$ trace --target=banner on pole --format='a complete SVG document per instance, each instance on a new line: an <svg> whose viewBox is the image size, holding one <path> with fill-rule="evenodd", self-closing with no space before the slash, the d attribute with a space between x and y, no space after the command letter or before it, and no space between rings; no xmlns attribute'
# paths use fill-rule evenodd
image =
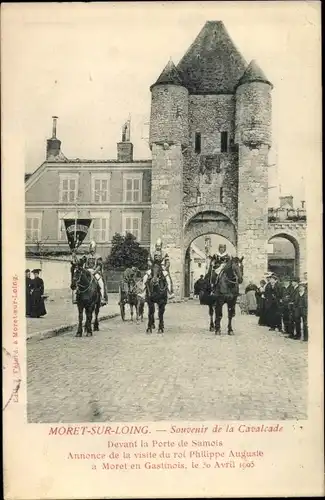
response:
<svg viewBox="0 0 325 500"><path fill-rule="evenodd" d="M87 235L89 229L92 221L92 219L64 219L65 228L68 241L70 249L73 250L77 249L82 243Z"/></svg>

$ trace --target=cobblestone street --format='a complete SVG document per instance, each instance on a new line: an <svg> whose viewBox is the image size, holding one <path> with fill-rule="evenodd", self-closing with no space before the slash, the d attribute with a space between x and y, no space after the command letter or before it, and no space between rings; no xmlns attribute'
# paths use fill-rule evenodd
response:
<svg viewBox="0 0 325 500"><path fill-rule="evenodd" d="M216 336L208 330L209 320L207 307L201 306L194 300L179 304L168 304L165 316L165 335L145 334L146 320L138 325L117 318L100 323L100 331L91 338L75 338L73 332L38 342L28 343L28 422L140 421L174 420L271 419L306 419L307 373L307 343L286 339L282 334L257 326L257 317L237 314L234 321L235 337L226 335L226 322L224 317L222 324L222 336Z"/></svg>

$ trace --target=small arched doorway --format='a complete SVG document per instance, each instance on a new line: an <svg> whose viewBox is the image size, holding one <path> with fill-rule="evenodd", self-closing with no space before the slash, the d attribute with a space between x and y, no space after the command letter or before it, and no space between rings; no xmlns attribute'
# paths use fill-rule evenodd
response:
<svg viewBox="0 0 325 500"><path fill-rule="evenodd" d="M292 236L284 233L280 233L270 237L268 244L268 270L275 273L279 278L286 276L292 277L295 276L300 277L300 253L298 241Z"/></svg>
<svg viewBox="0 0 325 500"><path fill-rule="evenodd" d="M184 247L185 251L184 262L184 296L189 297L193 291L196 278L205 273L206 259L206 253L208 249L210 255L214 253L218 250L219 244L224 243L230 253L236 253L236 248L237 238L235 226L228 216L220 212L208 210L195 214L189 221L185 228L184 237Z"/></svg>

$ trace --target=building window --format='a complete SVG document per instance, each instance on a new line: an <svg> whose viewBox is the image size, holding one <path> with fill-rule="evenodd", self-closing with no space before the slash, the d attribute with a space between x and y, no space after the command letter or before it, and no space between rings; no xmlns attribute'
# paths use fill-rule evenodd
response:
<svg viewBox="0 0 325 500"><path fill-rule="evenodd" d="M224 199L222 198L224 198L223 193L223 189L221 186L220 191L220 196L219 194L220 203L223 203Z"/></svg>
<svg viewBox="0 0 325 500"><path fill-rule="evenodd" d="M110 175L104 174L103 175L99 174L92 174L92 201L95 203L106 203L109 201L110 187Z"/></svg>
<svg viewBox="0 0 325 500"><path fill-rule="evenodd" d="M228 132L221 132L221 152L228 152Z"/></svg>
<svg viewBox="0 0 325 500"><path fill-rule="evenodd" d="M90 236L91 240L93 240L98 243L106 243L110 241L109 236L110 213L98 212L91 214L92 222L90 228Z"/></svg>
<svg viewBox="0 0 325 500"><path fill-rule="evenodd" d="M141 240L141 234L142 214L140 213L133 213L135 214L128 213L124 213L123 216L123 232L125 233L129 233L133 234L136 238L139 243Z"/></svg>
<svg viewBox="0 0 325 500"><path fill-rule="evenodd" d="M27 213L26 216L26 241L35 242L39 242L41 239L41 230L42 218L42 214Z"/></svg>
<svg viewBox="0 0 325 500"><path fill-rule="evenodd" d="M201 153L201 133L197 132L195 134L195 153L197 153L197 154Z"/></svg>
<svg viewBox="0 0 325 500"><path fill-rule="evenodd" d="M78 174L60 174L60 203L75 203L77 199L78 187Z"/></svg>
<svg viewBox="0 0 325 500"><path fill-rule="evenodd" d="M137 203L142 202L142 174L124 174L124 203Z"/></svg>
<svg viewBox="0 0 325 500"><path fill-rule="evenodd" d="M58 215L58 240L62 242L67 242L66 230L65 228L64 219L75 219L76 215L76 211L73 211L69 212L59 212Z"/></svg>

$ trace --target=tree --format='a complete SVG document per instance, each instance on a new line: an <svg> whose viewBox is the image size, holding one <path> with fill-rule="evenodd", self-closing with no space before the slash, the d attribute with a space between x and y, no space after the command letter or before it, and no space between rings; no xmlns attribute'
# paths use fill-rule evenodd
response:
<svg viewBox="0 0 325 500"><path fill-rule="evenodd" d="M136 237L132 234L127 232L125 236L117 233L113 236L112 243L112 247L111 252L105 263L105 267L110 268L121 268L125 269L134 266L140 269L147 269L148 254L148 250L140 246L139 242L136 241Z"/></svg>

